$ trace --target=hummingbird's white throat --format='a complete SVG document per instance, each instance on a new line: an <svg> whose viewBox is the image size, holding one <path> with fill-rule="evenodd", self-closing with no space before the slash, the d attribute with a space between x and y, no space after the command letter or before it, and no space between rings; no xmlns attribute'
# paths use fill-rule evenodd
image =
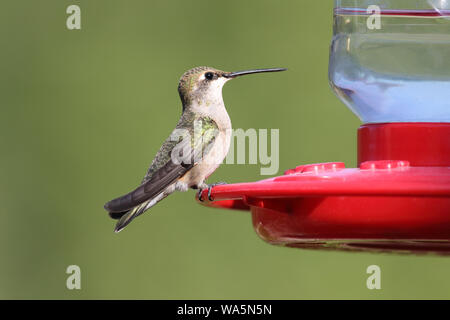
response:
<svg viewBox="0 0 450 320"><path fill-rule="evenodd" d="M222 124L228 127L229 118L225 107L222 95L222 89L225 83L231 79L228 78L220 77L217 79L210 82L206 88L200 88L201 84L205 79L204 75L200 75L199 81L194 90L204 90L199 96L199 98L194 100L192 104L192 108L195 112L203 115L208 116L218 122L219 127Z"/></svg>
<svg viewBox="0 0 450 320"><path fill-rule="evenodd" d="M222 93L222 89L225 83L231 79L228 78L220 77L216 79L211 81L203 95L205 99L205 100L209 100L213 103L216 102L220 103L221 102L223 103ZM203 81L205 81L205 75L201 75L199 81L200 79L199 83Z"/></svg>

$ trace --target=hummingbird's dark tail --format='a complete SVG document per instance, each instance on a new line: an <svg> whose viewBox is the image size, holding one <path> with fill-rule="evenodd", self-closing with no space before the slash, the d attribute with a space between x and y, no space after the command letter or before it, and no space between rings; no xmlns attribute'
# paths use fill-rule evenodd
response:
<svg viewBox="0 0 450 320"><path fill-rule="evenodd" d="M123 211L125 212L111 213L110 211L109 215L112 219L119 220L122 216L128 212L129 211Z"/></svg>
<svg viewBox="0 0 450 320"><path fill-rule="evenodd" d="M110 217L114 219L118 219L119 220L116 225L114 231L117 233L124 229L130 222L143 213L149 209L168 196L170 193L163 192L158 195L152 199L150 199L125 212L117 213L109 213Z"/></svg>

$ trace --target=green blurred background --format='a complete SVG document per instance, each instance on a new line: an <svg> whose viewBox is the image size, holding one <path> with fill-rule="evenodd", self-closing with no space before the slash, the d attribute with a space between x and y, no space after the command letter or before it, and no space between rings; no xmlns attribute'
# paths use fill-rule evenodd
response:
<svg viewBox="0 0 450 320"><path fill-rule="evenodd" d="M280 128L280 171L302 164L327 161L345 161L348 167L356 164L356 130L360 121L331 93L327 77L328 52L332 31L332 1L268 0L189 1L45 0L36 1L3 0L0 18L1 157L0 162L0 298L61 298L216 299L391 298L450 298L450 260L446 258L309 251L272 246L259 239L253 230L249 213L210 209L196 204L193 192L175 194L162 202L119 234L113 234L114 221L110 220L102 207L106 201L128 191L140 182L152 158L177 121L181 108L176 88L180 74L192 67L204 64L229 71L261 67L289 67L286 73L246 77L226 84L224 98L235 128ZM210 181L240 182L260 180L259 165L222 165ZM366 287L366 267L377 263L382 269L382 291L369 291ZM80 5L82 13L82 30L69 31L66 27L66 8L71 4ZM70 291L66 287L66 267L72 264L81 266L82 289Z"/></svg>

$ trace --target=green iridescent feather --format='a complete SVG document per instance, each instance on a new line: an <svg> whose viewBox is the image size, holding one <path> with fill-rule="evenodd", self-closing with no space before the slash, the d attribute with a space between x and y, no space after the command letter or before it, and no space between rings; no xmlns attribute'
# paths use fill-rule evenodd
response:
<svg viewBox="0 0 450 320"><path fill-rule="evenodd" d="M200 151L205 155L211 147L218 133L218 127L214 120L208 117L202 117L190 111L186 110L179 121L175 129L184 131L189 134L190 141L189 141L191 149L195 152ZM179 136L178 140L174 140L172 135L166 140L153 160L147 173L142 182L143 184L150 179L152 175L171 160L171 154L175 147L182 141L183 137Z"/></svg>

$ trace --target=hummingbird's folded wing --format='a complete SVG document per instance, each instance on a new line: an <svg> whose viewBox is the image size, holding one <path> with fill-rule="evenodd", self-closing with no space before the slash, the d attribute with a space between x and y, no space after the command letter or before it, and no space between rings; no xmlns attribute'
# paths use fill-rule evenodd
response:
<svg viewBox="0 0 450 320"><path fill-rule="evenodd" d="M122 213L156 196L181 177L201 160L202 155L213 145L217 132L217 125L210 118L200 118L202 126L201 135L200 139L194 135L189 126L189 135L190 139L180 139L180 141L166 140L152 163L144 180L140 186L127 194L112 200L105 204L104 208L110 213ZM175 150L181 153L181 157L184 149L191 152L181 160L175 161L171 154Z"/></svg>
<svg viewBox="0 0 450 320"><path fill-rule="evenodd" d="M110 201L104 206L106 210L111 213L120 213L129 210L147 200L152 198L157 195L183 175L196 164L193 163L185 164L184 163L176 164L170 161L167 164L154 173L152 177L136 189L125 195Z"/></svg>
<svg viewBox="0 0 450 320"><path fill-rule="evenodd" d="M170 153L175 145L176 144L167 142L165 143L152 163L149 172L140 186L127 194L112 200L105 204L104 208L111 213L118 213L126 211L156 196L183 175L196 164L194 161L174 162L170 156ZM185 142L181 142L182 144L186 144ZM171 150L166 149L171 148Z"/></svg>

